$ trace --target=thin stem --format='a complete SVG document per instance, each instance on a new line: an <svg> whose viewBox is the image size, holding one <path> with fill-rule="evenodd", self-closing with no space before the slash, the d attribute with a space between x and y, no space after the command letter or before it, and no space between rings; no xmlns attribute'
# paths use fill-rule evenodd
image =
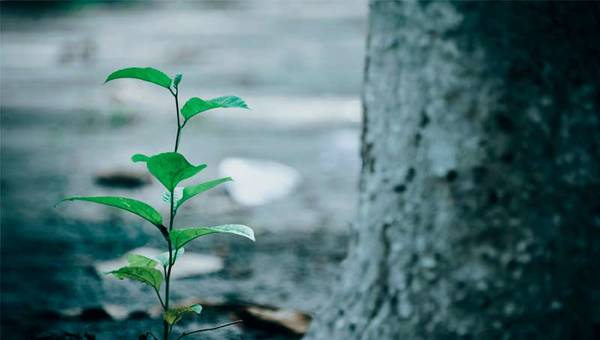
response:
<svg viewBox="0 0 600 340"><path fill-rule="evenodd" d="M203 332L215 330L243 322L242 320L239 320L232 322L222 325L215 327L203 329L198 330L190 332L185 332L180 335L177 339L178 340L190 335Z"/></svg>
<svg viewBox="0 0 600 340"><path fill-rule="evenodd" d="M182 125L180 119L179 107L178 96L178 91L177 89L174 93L171 89L171 92L175 99L176 114L177 120L177 131L174 152L177 152L178 150L180 139L181 131L183 126Z"/></svg>
<svg viewBox="0 0 600 340"><path fill-rule="evenodd" d="M170 284L170 280L172 264L172 248L170 240L169 243L169 265L166 272L165 279L165 311L168 310L169 306L169 294L170 290L169 288Z"/></svg>
<svg viewBox="0 0 600 340"><path fill-rule="evenodd" d="M166 270L165 277L165 299L164 310L165 314L168 311L169 307L170 278L172 265L169 265ZM170 331L171 329L168 323L165 319L163 322L163 330L164 340L169 340ZM171 260L172 256L172 248L170 240L169 243L169 264L173 263Z"/></svg>
<svg viewBox="0 0 600 340"><path fill-rule="evenodd" d="M173 264L173 249L171 241L169 237L167 240L168 244L169 254L169 260L167 268L166 266L165 279L165 295L164 312L168 311L169 307L170 283L171 272ZM169 228L169 232L173 229L174 219L175 219L174 202L174 190L170 190L170 213ZM163 324L164 330L164 340L168 340L171 328L165 320Z"/></svg>
<svg viewBox="0 0 600 340"><path fill-rule="evenodd" d="M174 207L175 207L174 196L174 189L170 190L170 217L169 230L170 232L173 228L175 213L176 213ZM171 263L170 261L169 264Z"/></svg>
<svg viewBox="0 0 600 340"><path fill-rule="evenodd" d="M172 268L174 264L174 258L172 242L168 236L167 240L169 252L169 260L167 266L163 267L163 271L165 276L165 297L164 304L161 299L161 303L165 312L169 311L170 291L170 281ZM178 95L178 89L173 90L169 88L169 90L175 99L175 103L177 122L177 131L174 149L174 153L178 151L180 139L181 131L185 122L182 126L180 117ZM170 216L168 232L169 232L173 229L176 212L174 209L174 190L170 190ZM165 319L163 323L164 332L164 340L169 340L170 335L172 328ZM159 301L160 299L160 293L159 295Z"/></svg>

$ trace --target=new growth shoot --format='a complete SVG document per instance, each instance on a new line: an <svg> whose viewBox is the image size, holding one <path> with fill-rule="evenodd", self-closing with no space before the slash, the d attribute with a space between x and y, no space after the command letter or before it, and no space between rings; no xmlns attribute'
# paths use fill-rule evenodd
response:
<svg viewBox="0 0 600 340"><path fill-rule="evenodd" d="M128 265L108 272L119 279L125 279L141 282L151 287L155 293L163 311L163 340L171 339L174 325L187 313L200 315L203 306L197 305L173 307L170 300L172 270L179 258L184 255L184 247L190 242L202 236L217 233L226 233L245 237L253 241L255 240L253 230L247 226L238 224L211 226L176 227L175 222L178 209L188 200L221 184L232 180L229 176L183 187L178 186L180 182L191 178L206 168L206 164L192 164L178 151L183 129L192 118L205 111L220 108L249 108L241 98L234 96L226 96L206 100L195 97L188 100L180 110L179 103L179 85L183 77L179 73L172 79L164 73L156 69L148 67L144 68L134 67L119 70L112 73L107 77L106 82L124 78L132 78L152 83L168 90L175 102L176 134L172 152L165 152L153 155L134 154L131 161L145 164L148 170L166 189L170 208L167 221L163 221L163 216L154 208L148 204L132 198L113 196L75 196L66 198L62 201L85 201L109 206L127 211L140 217L155 226L165 242L165 252L155 257L148 257L136 254L127 255ZM224 327L240 322L237 321L220 326L181 333L176 339L180 339L194 334ZM145 332L146 337L158 338L150 332Z"/></svg>

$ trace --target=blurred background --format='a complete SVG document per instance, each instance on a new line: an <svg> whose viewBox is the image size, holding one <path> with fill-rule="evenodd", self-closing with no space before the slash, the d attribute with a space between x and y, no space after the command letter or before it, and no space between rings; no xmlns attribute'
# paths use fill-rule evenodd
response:
<svg viewBox="0 0 600 340"><path fill-rule="evenodd" d="M360 89L365 42L367 5L365 1L126 1L104 2L76 1L1 2L0 98L1 124L1 338L14 339L93 333L100 339L133 338L146 330L161 331L154 294L141 284L119 281L100 273L115 267L124 253L140 247L149 254L164 246L153 226L117 210L83 203L54 204L68 195L122 195L142 199L167 212L160 186L129 158L134 153L152 154L172 150L176 129L172 96L164 89L139 81L121 80L102 85L105 78L113 70L134 66L152 66L172 75L182 72L181 99L236 95L244 98L252 110L217 110L206 112L186 126L180 150L192 162L209 164L199 181L228 175L237 180L233 184L212 190L181 209L178 225L242 223L255 228L257 243L225 236L210 236L188 247L191 262L184 264L174 283L174 301L198 301L206 306L201 319L185 318L177 331L197 329L240 318L245 320L244 329L236 326L205 334L205 339L292 339L303 333L315 309L327 297L337 264L345 257L349 226L353 219L359 167Z"/></svg>

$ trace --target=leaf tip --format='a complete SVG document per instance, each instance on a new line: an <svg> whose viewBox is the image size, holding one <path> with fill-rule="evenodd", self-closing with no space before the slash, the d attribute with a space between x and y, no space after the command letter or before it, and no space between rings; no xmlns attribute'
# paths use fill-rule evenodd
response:
<svg viewBox="0 0 600 340"><path fill-rule="evenodd" d="M135 162L146 162L148 161L150 157L147 156L142 154L134 154L131 158L132 161Z"/></svg>
<svg viewBox="0 0 600 340"><path fill-rule="evenodd" d="M75 199L72 197L68 197L64 198L55 203L53 206L55 208L60 204L67 201L72 201Z"/></svg>
<svg viewBox="0 0 600 340"><path fill-rule="evenodd" d="M173 87L174 85L175 89L178 89L178 86L180 82L182 79L183 75L181 74L176 74L176 75L173 80Z"/></svg>

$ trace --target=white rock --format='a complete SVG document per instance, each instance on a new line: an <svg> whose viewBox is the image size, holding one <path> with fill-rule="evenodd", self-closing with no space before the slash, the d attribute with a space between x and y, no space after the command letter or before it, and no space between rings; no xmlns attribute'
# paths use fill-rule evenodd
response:
<svg viewBox="0 0 600 340"><path fill-rule="evenodd" d="M129 315L130 311L126 308L122 306L110 304L108 304L103 306L105 311L115 320L125 320Z"/></svg>
<svg viewBox="0 0 600 340"><path fill-rule="evenodd" d="M222 259L216 256L200 254L191 252L185 252L180 258L179 256L170 276L174 279L185 278L217 272L223 269L224 264ZM95 265L96 270L101 274L115 270L128 264L127 259L127 255L132 253L146 256L152 258L165 251L148 247L141 247L130 251L121 258L105 261L97 262Z"/></svg>
<svg viewBox="0 0 600 340"><path fill-rule="evenodd" d="M301 176L298 171L291 167L274 161L237 158L227 158L220 163L219 168L219 173L223 176L231 176L235 181L227 183L227 190L235 201L242 205L249 206L256 206L264 204L286 196L293 191L300 181Z"/></svg>

